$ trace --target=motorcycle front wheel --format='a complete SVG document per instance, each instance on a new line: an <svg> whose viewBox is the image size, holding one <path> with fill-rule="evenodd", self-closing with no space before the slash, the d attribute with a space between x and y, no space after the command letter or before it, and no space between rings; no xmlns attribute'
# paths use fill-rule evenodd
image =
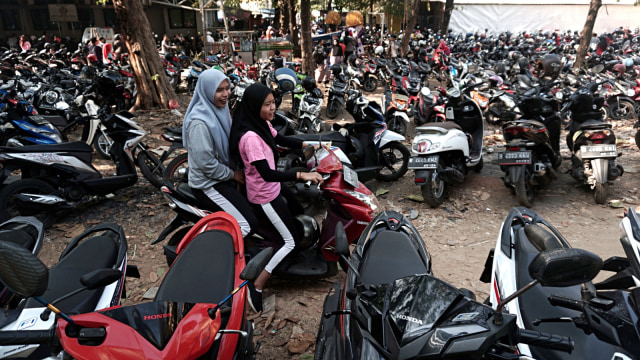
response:
<svg viewBox="0 0 640 360"><path fill-rule="evenodd" d="M613 102L609 107L609 117L614 120L618 120L629 119L633 116L634 108L633 104L627 101L620 101L618 102Z"/></svg>
<svg viewBox="0 0 640 360"><path fill-rule="evenodd" d="M595 202L598 204L605 204L607 200L608 194L608 184L604 183L596 183L595 189L594 190L594 194Z"/></svg>
<svg viewBox="0 0 640 360"><path fill-rule="evenodd" d="M379 167L376 179L383 181L394 181L402 177L407 171L410 154L409 150L402 144L398 142L390 142L379 149L378 162L379 160Z"/></svg>
<svg viewBox="0 0 640 360"><path fill-rule="evenodd" d="M193 77L192 77L188 79L187 88L188 93L189 95L193 95L196 86L197 80L197 78Z"/></svg>
<svg viewBox="0 0 640 360"><path fill-rule="evenodd" d="M112 158L109 152L114 141L108 137L105 133L101 132L94 137L93 142L93 146L96 152L101 158L106 159Z"/></svg>
<svg viewBox="0 0 640 360"><path fill-rule="evenodd" d="M333 119L338 115L340 108L340 103L337 101L331 101L327 104L326 113L326 114L329 119Z"/></svg>
<svg viewBox="0 0 640 360"><path fill-rule="evenodd" d="M426 177L426 184L421 186L421 192L424 199L426 203L430 206L434 208L440 206L444 201L445 196L446 184L444 180L440 179L438 175L438 171L429 171L429 173Z"/></svg>
<svg viewBox="0 0 640 360"><path fill-rule="evenodd" d="M46 195L53 194L56 190L53 186L43 180L31 178L22 179L5 186L0 193L0 223L17 216L34 216L43 223L45 229L50 227L53 223L55 219L55 214L47 212L41 212L43 209L36 209L32 207L28 208L21 208L16 202L15 195L22 193L26 193Z"/></svg>
<svg viewBox="0 0 640 360"><path fill-rule="evenodd" d="M188 153L183 153L174 158L166 167L163 175L165 179L169 180L175 187L182 183L188 183L188 172L189 168L188 159Z"/></svg>
<svg viewBox="0 0 640 360"><path fill-rule="evenodd" d="M532 185L527 181L526 176L522 175L518 180L515 185L515 192L519 203L523 206L527 207L531 207L534 199L534 189Z"/></svg>
<svg viewBox="0 0 640 360"><path fill-rule="evenodd" d="M153 185L159 188L164 185L163 180L164 167L162 163L159 158L147 150L140 150L137 155L136 160L136 164L140 169L144 177Z"/></svg>
<svg viewBox="0 0 640 360"><path fill-rule="evenodd" d="M388 129L404 136L406 134L407 128L407 124L405 120L399 116L395 116L388 120Z"/></svg>
<svg viewBox="0 0 640 360"><path fill-rule="evenodd" d="M367 92L373 92L377 89L378 83L376 79L372 76L368 76L368 77L364 79L363 90Z"/></svg>

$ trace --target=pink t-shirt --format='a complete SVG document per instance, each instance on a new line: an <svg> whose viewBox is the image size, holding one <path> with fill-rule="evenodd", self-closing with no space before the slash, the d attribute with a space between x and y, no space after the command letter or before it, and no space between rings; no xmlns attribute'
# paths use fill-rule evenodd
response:
<svg viewBox="0 0 640 360"><path fill-rule="evenodd" d="M250 202L256 204L265 204L274 200L280 194L281 184L278 182L266 182L260 175L256 168L251 163L255 161L263 160L267 160L268 164L271 169L276 169L272 150L269 146L259 135L252 131L247 131L241 138L239 142L239 151L244 164L244 169L247 197ZM269 125L272 134L275 138L278 132Z"/></svg>

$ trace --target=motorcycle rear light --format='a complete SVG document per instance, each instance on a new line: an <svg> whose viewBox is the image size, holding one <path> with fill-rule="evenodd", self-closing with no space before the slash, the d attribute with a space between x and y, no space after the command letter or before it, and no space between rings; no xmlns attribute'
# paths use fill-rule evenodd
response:
<svg viewBox="0 0 640 360"><path fill-rule="evenodd" d="M418 178L416 176L415 180L415 183L425 183L425 179L423 178Z"/></svg>
<svg viewBox="0 0 640 360"><path fill-rule="evenodd" d="M531 129L526 127L516 126L515 127L511 127L507 128L504 129L504 133L508 135L515 136L516 136L522 133L526 133L531 131Z"/></svg>
<svg viewBox="0 0 640 360"><path fill-rule="evenodd" d="M417 142L414 146L414 150L421 153L428 151L429 147L430 147L431 143L430 141L419 141L421 142Z"/></svg>
<svg viewBox="0 0 640 360"><path fill-rule="evenodd" d="M520 149L521 148L517 146L515 147L508 147L508 150L511 151L519 151Z"/></svg>
<svg viewBox="0 0 640 360"><path fill-rule="evenodd" d="M593 141L598 140L604 140L609 136L609 132L608 131L606 132L596 132L588 134L587 135L588 138Z"/></svg>

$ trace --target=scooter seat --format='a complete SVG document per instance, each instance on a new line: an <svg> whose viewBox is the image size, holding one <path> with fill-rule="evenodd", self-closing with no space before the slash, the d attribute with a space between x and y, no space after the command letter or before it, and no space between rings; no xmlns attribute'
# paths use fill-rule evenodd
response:
<svg viewBox="0 0 640 360"><path fill-rule="evenodd" d="M230 234L221 230L209 230L201 233L194 237L184 250L179 254L167 273L158 290L155 301L169 301L195 303L206 303L217 304L233 291L233 282L236 277L235 266L234 240Z"/></svg>
<svg viewBox="0 0 640 360"><path fill-rule="evenodd" d="M557 249L564 247L557 238L550 232L536 224L532 224L525 227L525 232L527 236L530 241L540 252L548 250Z"/></svg>
<svg viewBox="0 0 640 360"><path fill-rule="evenodd" d="M363 263L360 267L359 272L363 283L369 284L392 283L395 279L417 274L424 274L429 272L428 266L419 255L418 249L410 237L405 233L387 230L379 233L373 239L369 240L368 248L365 250Z"/></svg>
<svg viewBox="0 0 640 360"><path fill-rule="evenodd" d="M5 152L25 153L48 152L86 152L90 153L93 152L93 148L89 145L83 142L78 141L78 142L65 143L45 145L34 145L19 147L0 147L0 151Z"/></svg>
<svg viewBox="0 0 640 360"><path fill-rule="evenodd" d="M119 246L112 238L105 236L96 236L82 241L70 252L51 268L49 275L49 282L48 289L41 297L50 302L83 287L80 281L81 276L98 269L112 268L117 260ZM54 304L57 308L66 313L85 313L94 311L102 292L103 288L91 290L86 290ZM33 299L29 299L26 306L31 308L43 306Z"/></svg>
<svg viewBox="0 0 640 360"><path fill-rule="evenodd" d="M580 123L579 128L581 130L594 130L607 129L611 129L613 125L606 123L605 123L599 120L591 119Z"/></svg>
<svg viewBox="0 0 640 360"><path fill-rule="evenodd" d="M36 239L28 234L27 232L19 230L15 230L11 229L12 230L0 230L0 241L7 241L20 246L31 251L35 245Z"/></svg>
<svg viewBox="0 0 640 360"><path fill-rule="evenodd" d="M444 122L431 122L424 125L422 126L425 127L437 127L442 128L448 130L456 129L462 131L462 130L461 126L456 123L452 121L448 121Z"/></svg>

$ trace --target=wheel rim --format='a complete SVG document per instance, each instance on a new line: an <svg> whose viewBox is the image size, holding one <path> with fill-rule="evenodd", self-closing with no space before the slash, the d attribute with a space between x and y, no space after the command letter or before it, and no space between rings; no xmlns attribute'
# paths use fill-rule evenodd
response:
<svg viewBox="0 0 640 360"><path fill-rule="evenodd" d="M629 117L627 116L631 113L632 105L626 102L622 102L615 106L612 112L617 119L623 119Z"/></svg>
<svg viewBox="0 0 640 360"><path fill-rule="evenodd" d="M437 171L432 173L431 178L431 190L433 194L436 198L439 198L443 196L445 185L444 187L444 182L443 180L438 178L438 173Z"/></svg>
<svg viewBox="0 0 640 360"><path fill-rule="evenodd" d="M110 141L105 136L101 134L98 139L98 144L101 152L108 155L110 153L110 149L112 145Z"/></svg>

